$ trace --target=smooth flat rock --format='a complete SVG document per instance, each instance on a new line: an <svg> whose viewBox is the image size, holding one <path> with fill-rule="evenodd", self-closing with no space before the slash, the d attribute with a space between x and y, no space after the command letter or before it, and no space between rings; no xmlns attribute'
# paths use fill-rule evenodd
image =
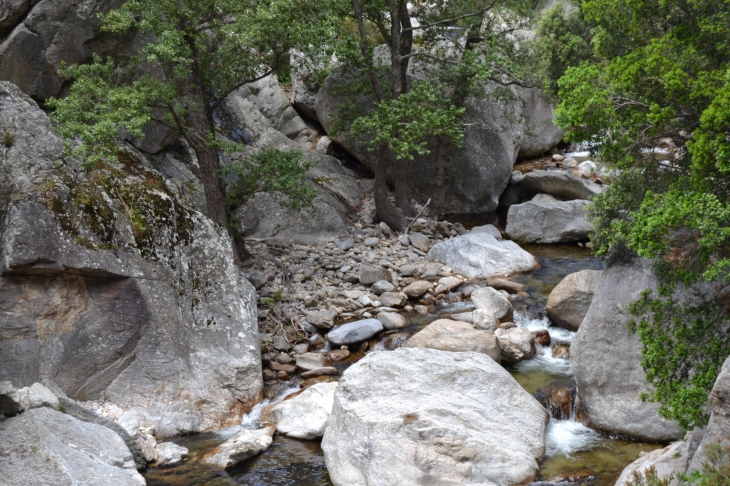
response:
<svg viewBox="0 0 730 486"><path fill-rule="evenodd" d="M403 307L407 303L408 297L404 293L400 292L385 292L379 296L381 302L384 306L391 307Z"/></svg>
<svg viewBox="0 0 730 486"><path fill-rule="evenodd" d="M205 460L206 463L224 469L230 468L248 459L257 455L267 449L271 444L273 440L273 435L276 430L275 427L265 427L267 428L255 430L242 430L238 432L219 446L216 453Z"/></svg>
<svg viewBox="0 0 730 486"><path fill-rule="evenodd" d="M601 270L582 270L568 275L550 292L547 303L547 313L552 322L568 330L577 331L589 309L601 274Z"/></svg>
<svg viewBox="0 0 730 486"><path fill-rule="evenodd" d="M545 451L544 432L548 417L544 408L512 378L510 374L490 357L479 353L461 353L419 348L399 348L394 351L370 353L345 372L335 393L332 415L322 442L328 471L334 484L353 486L411 486L430 484L512 485L526 483L538 476L538 463Z"/></svg>
<svg viewBox="0 0 730 486"><path fill-rule="evenodd" d="M507 216L506 234L513 240L520 243L552 244L573 242L588 238L592 231L590 224L586 221L586 209L590 201L584 200L559 201L552 196L545 194L539 194L530 201L520 204L510 206Z"/></svg>
<svg viewBox="0 0 730 486"><path fill-rule="evenodd" d="M305 371L310 371L319 368L325 367L331 365L331 360L325 354L308 352L297 356L296 359L296 365L300 368Z"/></svg>
<svg viewBox="0 0 730 486"><path fill-rule="evenodd" d="M463 352L470 351L488 355L492 359L499 363L501 359L500 346L495 334L491 332L477 329L467 322L444 319L438 319L414 335L406 342L405 347L435 349L454 352Z"/></svg>
<svg viewBox="0 0 730 486"><path fill-rule="evenodd" d="M338 346L360 342L369 338L380 332L384 329L382 324L378 319L369 318L344 324L333 329L326 336L327 340L334 345Z"/></svg>
<svg viewBox="0 0 730 486"><path fill-rule="evenodd" d="M294 398L282 402L271 408L270 415L275 422L277 431L291 437L309 440L322 436L328 424L333 404L335 390L339 384L335 383L319 383L310 387Z"/></svg>
<svg viewBox="0 0 730 486"><path fill-rule="evenodd" d="M379 296L386 292L392 292L395 290L395 286L387 280L381 280L372 285L371 290L374 294Z"/></svg>
<svg viewBox="0 0 730 486"><path fill-rule="evenodd" d="M328 329L332 328L334 324L334 320L337 316L337 311L333 309L323 310L311 311L306 314L306 321L320 329Z"/></svg>

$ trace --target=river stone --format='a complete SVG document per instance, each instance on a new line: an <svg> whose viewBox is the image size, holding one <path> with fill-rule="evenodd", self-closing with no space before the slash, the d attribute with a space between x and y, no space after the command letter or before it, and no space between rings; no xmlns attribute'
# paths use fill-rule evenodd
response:
<svg viewBox="0 0 730 486"><path fill-rule="evenodd" d="M304 379L312 378L322 376L332 376L340 374L336 367L328 366L314 369L309 371L302 372L300 376Z"/></svg>
<svg viewBox="0 0 730 486"><path fill-rule="evenodd" d="M494 275L500 275L530 271L538 267L538 261L530 254L511 241L500 241L487 232L469 233L446 240L433 246L428 254L428 259L442 262L451 267L453 272L470 278L487 278Z"/></svg>
<svg viewBox="0 0 730 486"><path fill-rule="evenodd" d="M384 306L391 307L402 307L407 303L408 297L401 292L385 292L379 296L380 301Z"/></svg>
<svg viewBox="0 0 730 486"><path fill-rule="evenodd" d="M596 270L584 270L567 275L550 293L547 302L547 313L552 322L568 330L577 331L589 308L602 271Z"/></svg>
<svg viewBox="0 0 730 486"><path fill-rule="evenodd" d="M520 180L519 184L520 188L524 190L531 196L542 193L551 195L564 200L584 200L591 199L596 195L602 192L605 188L593 182L579 178L567 172L557 171L536 170L528 173Z"/></svg>
<svg viewBox="0 0 730 486"><path fill-rule="evenodd" d="M511 293L524 292L528 290L528 286L502 278L496 277L490 277L487 281L487 285L498 290L503 290L507 291Z"/></svg>
<svg viewBox="0 0 730 486"><path fill-rule="evenodd" d="M499 346L501 350L501 357L503 361L510 363L514 363L533 358L535 353L535 340L533 335L528 329L519 327L505 328L496 329L495 334L499 341Z"/></svg>
<svg viewBox="0 0 730 486"><path fill-rule="evenodd" d="M359 278L362 285L372 285L379 281L383 280L390 281L390 275L388 271L384 268L380 267L366 267L361 270Z"/></svg>
<svg viewBox="0 0 730 486"><path fill-rule="evenodd" d="M476 226L471 229L471 233L486 233L491 235L497 240L503 240L500 230L493 225L489 224L488 225Z"/></svg>
<svg viewBox="0 0 730 486"><path fill-rule="evenodd" d="M339 250L346 251L350 249L353 248L354 244L353 240L350 238L341 238L335 243Z"/></svg>
<svg viewBox="0 0 730 486"><path fill-rule="evenodd" d="M484 354L470 352L462 353L408 347L389 352L371 353L345 371L336 392L330 422L322 442L327 468L333 483L352 486L413 486L426 484L475 484L496 485L523 484L536 478L539 471L538 463L545 451L544 432L548 417L543 407L513 379L504 368Z"/></svg>
<svg viewBox="0 0 730 486"><path fill-rule="evenodd" d="M491 314L500 322L508 322L512 321L513 315L513 309L509 300L498 291L490 287L483 287L477 289L472 292L471 297L472 301L477 309L483 309Z"/></svg>
<svg viewBox="0 0 730 486"><path fill-rule="evenodd" d="M499 343L494 333L476 329L467 322L444 319L439 319L430 324L410 338L404 346L408 347L437 349L445 351L460 352L471 351L487 355L495 361L500 363L500 348Z"/></svg>
<svg viewBox="0 0 730 486"><path fill-rule="evenodd" d="M420 250L424 252L428 252L429 248L429 238L422 234L417 232L413 232L408 235L409 240L411 245Z"/></svg>
<svg viewBox="0 0 730 486"><path fill-rule="evenodd" d="M559 201L552 196L545 194L539 194L530 201L520 204L510 206L507 216L507 225L505 231L510 238L519 243L526 243L549 244L573 242L588 238L592 231L590 224L586 220L586 208L590 201L586 200Z"/></svg>
<svg viewBox="0 0 730 486"><path fill-rule="evenodd" d="M609 433L633 437L647 441L665 441L676 440L682 436L682 429L674 422L663 419L658 414L659 404L640 400L640 393L651 392L651 385L646 381L644 371L641 366L642 356L642 346L637 334L630 332L627 324L633 317L628 314L627 308L630 303L638 300L644 290L657 288L657 279L648 261L628 255L617 254L609 262L601 275L590 307L571 345L571 358L580 400L586 423L598 429Z"/></svg>
<svg viewBox="0 0 730 486"><path fill-rule="evenodd" d="M138 473L131 453L121 438L109 429L99 425L82 422L71 416L42 406L0 422L0 469L2 473L1 484L9 486L42 485L62 485L79 484L101 486L112 484L120 486L141 486L145 484L144 478Z"/></svg>
<svg viewBox="0 0 730 486"><path fill-rule="evenodd" d="M344 324L333 329L326 336L327 340L334 345L338 346L360 342L370 338L383 330L383 325L378 319L369 318Z"/></svg>
<svg viewBox="0 0 730 486"><path fill-rule="evenodd" d="M403 289L403 293L412 298L418 298L422 296L426 293L433 288L431 283L427 281L423 280L419 280L412 283L407 286Z"/></svg>
<svg viewBox="0 0 730 486"><path fill-rule="evenodd" d="M13 387L11 381L0 381L0 413L8 417L15 415L20 412L21 407L19 394L17 389Z"/></svg>
<svg viewBox="0 0 730 486"><path fill-rule="evenodd" d="M164 442L156 445L155 449L158 455L158 459L155 465L162 467L175 465L183 461L188 455L188 449L182 446L180 446L172 442Z"/></svg>
<svg viewBox="0 0 730 486"><path fill-rule="evenodd" d="M339 384L336 383L319 383L308 388L296 397L283 401L272 408L270 415L275 422L277 431L291 437L308 440L314 439L323 435L330 419L333 403L335 390Z"/></svg>
<svg viewBox="0 0 730 486"><path fill-rule="evenodd" d="M377 318L383 325L383 327L387 330L399 329L407 326L408 322L404 316L394 312L382 311L378 313Z"/></svg>
<svg viewBox="0 0 730 486"><path fill-rule="evenodd" d="M370 247L374 247L378 246L379 242L379 239L374 237L365 238L363 242L364 245Z"/></svg>
<svg viewBox="0 0 730 486"><path fill-rule="evenodd" d="M473 323L473 313L471 312L466 312L462 313L452 314L449 319L470 323Z"/></svg>
<svg viewBox="0 0 730 486"><path fill-rule="evenodd" d="M476 309L471 312L471 321L474 327L478 329L485 330L496 330L499 326L500 322L497 318L492 310L488 309Z"/></svg>
<svg viewBox="0 0 730 486"><path fill-rule="evenodd" d="M300 368L305 371L309 371L320 368L330 366L332 361L325 355L320 353L305 353L296 357L296 365Z"/></svg>
<svg viewBox="0 0 730 486"><path fill-rule="evenodd" d="M334 320L337 316L337 311L334 309L330 309L326 310L316 311L311 311L306 314L306 321L320 329L328 329L332 328L334 324Z"/></svg>
<svg viewBox="0 0 730 486"><path fill-rule="evenodd" d="M462 280L457 277L451 276L447 276L439 279L439 285L443 285L447 292L449 292L462 284Z"/></svg>
<svg viewBox="0 0 730 486"><path fill-rule="evenodd" d="M255 430L241 430L216 448L215 454L206 459L205 463L213 465L222 469L226 469L234 466L248 459L257 455L267 449L271 445L276 428L274 427L266 427L266 428Z"/></svg>
<svg viewBox="0 0 730 486"><path fill-rule="evenodd" d="M386 292L392 292L395 290L395 286L387 280L380 280L371 286L371 291L376 295L380 295Z"/></svg>

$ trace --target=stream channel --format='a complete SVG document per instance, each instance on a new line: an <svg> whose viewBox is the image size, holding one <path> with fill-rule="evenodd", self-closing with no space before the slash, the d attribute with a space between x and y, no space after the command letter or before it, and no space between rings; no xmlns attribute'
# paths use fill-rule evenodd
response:
<svg viewBox="0 0 730 486"><path fill-rule="evenodd" d="M259 428L260 410L271 402L265 400L244 417L241 426L215 432L172 438L174 442L189 449L189 458L178 466L165 468L150 467L144 475L149 486L225 485L270 486L331 486L319 441L303 441L276 434L272 446L260 455L226 471L210 468L200 460L203 456L231 436L240 428ZM607 486L613 484L624 467L639 457L640 452L660 448L661 444L645 443L599 433L575 421L575 411L571 400L569 413L551 413L563 419L551 418L546 430L546 454L541 463L540 481L555 480L558 476L580 478L589 485ZM603 269L603 264L591 252L576 245L553 245L549 246L525 246L540 262L539 268L527 274L511 277L516 281L527 285L530 297L513 299L516 324L531 330L548 329L552 346L571 343L575 333L550 324L544 312L549 293L566 275L585 269ZM506 367L524 389L533 394L549 385L573 391L575 382L569 360L553 358L551 348L537 345L538 353L534 359ZM427 316L408 315L411 324L398 332L415 333L436 319L471 310L471 302L459 302L437 307ZM275 401L299 390L297 382L283 384ZM349 359L334 364L343 371L365 354L354 351ZM369 344L375 350L384 350L385 337L380 337Z"/></svg>

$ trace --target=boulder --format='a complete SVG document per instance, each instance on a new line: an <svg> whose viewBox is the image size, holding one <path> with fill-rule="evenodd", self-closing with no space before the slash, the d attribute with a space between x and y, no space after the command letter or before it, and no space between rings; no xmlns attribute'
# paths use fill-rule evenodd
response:
<svg viewBox="0 0 730 486"><path fill-rule="evenodd" d="M630 331L627 324L632 318L627 311L627 306L638 299L644 290L657 287L657 279L648 261L627 255L617 254L608 262L599 279L591 305L571 345L571 358L585 423L609 433L633 437L648 441L665 441L676 440L682 436L682 429L675 423L661 418L658 414L658 404L640 400L640 393L651 392L651 385L646 381L644 371L641 366L641 345L638 335Z"/></svg>
<svg viewBox="0 0 730 486"><path fill-rule="evenodd" d="M39 383L34 383L33 385L18 390L22 409L27 410L42 407L47 407L56 410L60 410L60 405L58 397L47 388Z"/></svg>
<svg viewBox="0 0 730 486"><path fill-rule="evenodd" d="M122 439L110 430L102 426L83 422L71 416L42 406L0 422L0 469L2 473L2 484L9 486L24 486L30 484L51 484L55 485L76 484L138 486L146 484L144 478L137 472L134 458Z"/></svg>
<svg viewBox="0 0 730 486"><path fill-rule="evenodd" d="M503 238L498 228L490 224L485 225L473 227L470 232L473 233L486 233L491 235L497 240L502 240Z"/></svg>
<svg viewBox="0 0 730 486"><path fill-rule="evenodd" d="M535 340L534 336L528 329L519 327L512 327L507 329L501 328L493 332L499 341L499 345L501 352L501 359L508 363L514 363L533 358L535 353Z"/></svg>
<svg viewBox="0 0 730 486"><path fill-rule="evenodd" d="M497 362L500 363L500 346L494 333L476 329L467 322L444 319L439 319L430 324L406 341L405 347L437 349L445 351L460 352L470 351L485 354Z"/></svg>
<svg viewBox="0 0 730 486"><path fill-rule="evenodd" d="M156 465L162 467L176 465L183 461L188 455L188 449L182 446L180 446L172 442L164 442L156 445L155 450L158 456L156 463Z"/></svg>
<svg viewBox="0 0 730 486"><path fill-rule="evenodd" d="M573 200L588 200L605 190L605 186L597 184L592 181L580 178L567 172L558 171L536 170L518 177L512 177L509 185L500 201L500 205L507 205L518 204L526 201L538 194L548 194L560 199L568 201Z"/></svg>
<svg viewBox="0 0 730 486"><path fill-rule="evenodd" d="M442 262L451 267L453 272L470 278L487 278L494 275L500 275L530 271L539 266L536 258L511 241L500 241L487 232L469 233L455 237L434 245L428 253L428 259Z"/></svg>
<svg viewBox="0 0 730 486"><path fill-rule="evenodd" d="M273 435L276 430L274 426L256 430L241 430L216 448L213 455L205 459L205 463L210 464L222 469L227 469L257 455L267 449L271 444L273 440Z"/></svg>
<svg viewBox="0 0 730 486"><path fill-rule="evenodd" d="M513 309L511 304L507 298L498 291L491 287L483 287L477 289L472 292L471 297L473 303L477 310L482 309L496 318L500 322L511 322L513 317Z"/></svg>
<svg viewBox="0 0 730 486"><path fill-rule="evenodd" d="M290 56L292 91L292 102L296 108L312 119L317 120L317 115L315 107L320 86L313 68L311 60L301 52L293 51Z"/></svg>
<svg viewBox="0 0 730 486"><path fill-rule="evenodd" d="M500 321L490 309L476 309L470 313L470 321L475 328L483 330L494 330L499 327ZM457 319L461 321L465 319Z"/></svg>
<svg viewBox="0 0 730 486"><path fill-rule="evenodd" d="M653 468L658 477L665 478L675 473L683 474L687 471L692 455L687 453L693 442L677 441L662 449L656 449L646 453L624 468L614 486L629 486L636 483L632 483L635 474L644 475ZM695 449L698 444L694 444Z"/></svg>
<svg viewBox="0 0 730 486"><path fill-rule="evenodd" d="M552 322L568 330L577 331L589 308L602 271L596 270L582 270L568 275L550 292L547 303L547 313Z"/></svg>
<svg viewBox="0 0 730 486"><path fill-rule="evenodd" d="M378 319L369 318L348 323L337 327L331 330L326 337L328 341L334 345L338 346L360 342L369 338L384 330L383 325Z"/></svg>
<svg viewBox="0 0 730 486"><path fill-rule="evenodd" d="M296 366L305 371L309 371L325 367L331 365L331 361L326 355L319 353L313 353L309 352L300 355L296 357Z"/></svg>
<svg viewBox="0 0 730 486"><path fill-rule="evenodd" d="M408 237L411 245L419 250L424 252L428 252L430 244L429 237L417 232L413 232L408 235Z"/></svg>
<svg viewBox="0 0 730 486"><path fill-rule="evenodd" d="M452 352L410 347L388 352L371 352L345 372L335 393L332 415L322 442L327 468L333 483L352 485L413 486L425 484L523 484L536 478L539 471L538 463L545 451L544 432L548 417L543 407L513 379L504 368L485 354Z"/></svg>
<svg viewBox="0 0 730 486"><path fill-rule="evenodd" d="M408 322L404 316L394 312L382 311L377 314L377 319L382 323L384 328L387 330L399 329L407 326Z"/></svg>
<svg viewBox="0 0 730 486"><path fill-rule="evenodd" d="M408 297L401 292L385 292L379 296L380 301L384 306L391 307L402 307L407 303Z"/></svg>
<svg viewBox="0 0 730 486"><path fill-rule="evenodd" d="M379 281L385 280L388 281L390 280L390 275L388 271L384 268L380 267L364 267L361 271L359 278L361 285L372 285Z"/></svg>
<svg viewBox="0 0 730 486"><path fill-rule="evenodd" d="M413 282L404 288L402 291L404 294L411 298L418 298L429 292L433 287L431 283L425 280L419 280L414 282Z"/></svg>
<svg viewBox="0 0 730 486"><path fill-rule="evenodd" d="M329 422L333 404L335 390L339 383L318 383L308 388L295 397L284 401L271 408L270 416L275 422L277 431L291 437L309 440L320 437L324 434Z"/></svg>
<svg viewBox="0 0 730 486"><path fill-rule="evenodd" d="M507 225L505 231L510 238L520 243L529 243L548 244L572 242L588 238L592 231L590 224L586 220L586 208L590 201L584 200L560 201L547 194L538 194L529 202L510 206L507 216Z"/></svg>
<svg viewBox="0 0 730 486"><path fill-rule="evenodd" d="M51 378L69 398L83 401L104 398L126 410L136 410L147 424L163 436L217 429L240 422L240 417L262 398L262 380L255 291L234 264L230 240L220 227L181 200L176 189L137 152L130 149L116 164L85 172L74 162L62 162L63 142L52 133L47 115L27 96L10 83L0 82L0 133L6 132L15 137L0 174L0 194L13 194L12 198L0 197L0 212L4 218L0 234L0 306L4 309L0 321L0 378L22 388Z"/></svg>
<svg viewBox="0 0 730 486"><path fill-rule="evenodd" d="M10 381L2 381L0 384L0 413L8 417L15 415L21 411L21 406L20 397L17 390Z"/></svg>

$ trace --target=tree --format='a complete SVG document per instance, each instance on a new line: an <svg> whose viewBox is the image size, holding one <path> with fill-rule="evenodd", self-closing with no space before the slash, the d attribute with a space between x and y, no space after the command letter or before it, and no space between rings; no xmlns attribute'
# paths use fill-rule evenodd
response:
<svg viewBox="0 0 730 486"><path fill-rule="evenodd" d="M591 28L593 49L589 59L568 69L558 82L561 103L556 112L557 122L568 130L566 139L590 144L597 157L617 172L607 191L595 199L590 212L596 232L593 242L600 255L623 245L654 262L662 284L657 294L645 294L631 309L641 319L635 324L643 344L643 366L656 391L644 398L660 402L660 413L688 428L703 425L708 419L706 400L715 378L730 349L730 145L730 1L726 0L584 0L579 7Z"/></svg>
<svg viewBox="0 0 730 486"><path fill-rule="evenodd" d="M395 229L402 230L407 226L405 217L411 213L409 179L410 164L414 154L431 153L430 143L436 138L437 168L435 203L431 213L439 216L446 188L447 170L454 146L460 144L463 109L467 96L484 96L484 86L488 82L505 87L517 84L522 85L527 73L519 62L521 37L517 32L528 27L537 2L533 0L493 0L487 3L471 0L416 2L409 8L405 0L379 0L363 3L359 0L353 0L352 11L357 27L357 37L342 43L338 55L346 69L359 74L353 83L358 94L369 93L375 100L374 110L364 114L361 106L342 107L344 118L342 130L354 136L366 135L373 141L370 145L375 154L375 201L379 217ZM395 156L395 208L390 201L385 177L392 151ZM388 56L377 58L371 31L378 31L387 48ZM412 62L418 62L423 74L420 82L409 79L408 70Z"/></svg>
<svg viewBox="0 0 730 486"><path fill-rule="evenodd" d="M70 150L70 155L82 156L90 166L113 159L117 153L119 128L140 137L145 124L154 119L178 131L195 153L200 167L209 216L232 234L225 204L225 193L220 171L220 151L224 145L216 135L213 113L226 96L241 86L276 72L288 76L290 50L294 48L306 53L313 62L329 55L327 44L338 32L343 9L338 0L326 0L317 3L300 0L131 0L104 16L102 29L111 32L137 32L142 41L138 54L128 60L94 58L93 64L70 67L66 73L75 80L68 97L49 101L49 107L56 109L52 116L62 136L68 139L78 138L80 143Z"/></svg>

